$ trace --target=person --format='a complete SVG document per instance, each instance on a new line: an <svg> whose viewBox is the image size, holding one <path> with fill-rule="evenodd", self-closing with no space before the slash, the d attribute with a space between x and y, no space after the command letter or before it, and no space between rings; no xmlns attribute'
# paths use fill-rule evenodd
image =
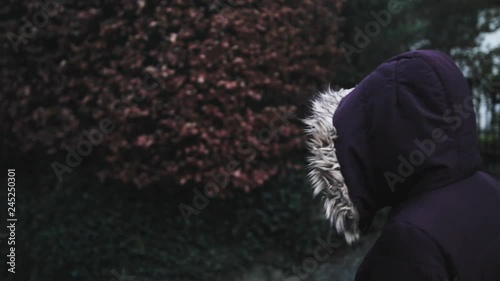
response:
<svg viewBox="0 0 500 281"><path fill-rule="evenodd" d="M312 115L304 120L308 136L307 146L310 151L308 175L316 195L321 194L326 216L335 228L349 244L355 243L368 229L377 211L387 206L392 207L388 219L381 232L380 236L366 256L357 271L355 281L500 281L500 187L496 180L481 170L481 163L472 95L466 79L451 58L441 52L428 50L417 50L395 56L378 67L353 89L336 91L329 89L318 95L312 102Z"/></svg>

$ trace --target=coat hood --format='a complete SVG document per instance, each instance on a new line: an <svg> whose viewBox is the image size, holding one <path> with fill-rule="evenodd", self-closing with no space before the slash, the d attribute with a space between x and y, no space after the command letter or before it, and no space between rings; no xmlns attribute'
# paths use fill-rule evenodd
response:
<svg viewBox="0 0 500 281"><path fill-rule="evenodd" d="M312 102L312 115L305 120L307 133L309 137L307 145L312 155L308 158L309 176L315 195L322 194L326 216L350 245L359 238L360 233L368 229L376 211L387 206L396 206L419 193L433 190L468 177L480 169L481 165L477 136L476 121L471 91L465 78L451 58L441 52L425 50L404 53L392 58L378 67L353 89L336 91L328 90L318 95Z"/></svg>

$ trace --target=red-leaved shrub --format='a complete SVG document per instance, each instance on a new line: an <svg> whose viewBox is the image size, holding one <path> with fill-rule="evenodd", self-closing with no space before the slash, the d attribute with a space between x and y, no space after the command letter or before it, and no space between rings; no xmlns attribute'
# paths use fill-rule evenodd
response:
<svg viewBox="0 0 500 281"><path fill-rule="evenodd" d="M88 134L97 134L103 120L114 129L93 145L92 156L105 160L107 164L96 171L101 179L115 178L127 182L134 182L140 187L169 178L181 184L209 181L219 177L226 185L249 189L260 185L284 168L301 168L300 157L293 157L303 146L302 127L297 118L297 109L306 98L328 83L327 78L332 76L335 62L340 56L335 39L338 35L340 0L273 1L255 0L212 1L151 0L125 1L11 1L6 6L10 20L5 23L7 39L2 41L2 48L10 50L8 56L3 56L1 108L2 116L3 145L21 147L23 152L42 148L46 153L67 155L68 148L77 152L83 140L88 141ZM43 6L45 2L55 2L55 10ZM47 14L47 24L40 26L43 12ZM58 167L78 169L63 161ZM35 29L26 28L27 21L33 24ZM59 170L63 178L68 170ZM231 175L228 182L222 175Z"/></svg>

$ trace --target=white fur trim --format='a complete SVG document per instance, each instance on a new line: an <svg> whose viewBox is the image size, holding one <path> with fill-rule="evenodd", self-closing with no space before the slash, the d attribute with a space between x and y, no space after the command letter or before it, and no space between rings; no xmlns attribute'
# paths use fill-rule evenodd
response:
<svg viewBox="0 0 500 281"><path fill-rule="evenodd" d="M321 193L326 217L335 228L339 234L343 234L347 243L351 244L357 241L360 235L358 226L359 222L359 214L351 200L348 193L348 189L345 183L334 147L334 141L337 137L336 130L332 123L333 116L341 100L350 93L353 89L342 89L338 91L334 91L329 88L325 91L320 93L312 102L312 115L303 120L306 125L305 131L308 136L307 147L312 155L307 158L309 172L308 176L313 188L313 194L316 196Z"/></svg>

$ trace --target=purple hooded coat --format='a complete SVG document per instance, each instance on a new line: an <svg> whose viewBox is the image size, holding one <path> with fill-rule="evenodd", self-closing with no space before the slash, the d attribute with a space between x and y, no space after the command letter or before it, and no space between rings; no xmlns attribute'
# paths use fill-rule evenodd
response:
<svg viewBox="0 0 500 281"><path fill-rule="evenodd" d="M313 102L313 115L307 119L308 146L311 152L309 176L316 194L322 194L326 216L350 244L358 240L360 235L368 229L376 211L387 206L392 207L389 219L376 243L366 256L356 275L356 281L500 281L500 188L498 182L480 170L481 166L473 101L468 83L455 63L445 54L435 51L420 50L405 53L392 58L381 65L352 90L327 91L319 95Z"/></svg>

